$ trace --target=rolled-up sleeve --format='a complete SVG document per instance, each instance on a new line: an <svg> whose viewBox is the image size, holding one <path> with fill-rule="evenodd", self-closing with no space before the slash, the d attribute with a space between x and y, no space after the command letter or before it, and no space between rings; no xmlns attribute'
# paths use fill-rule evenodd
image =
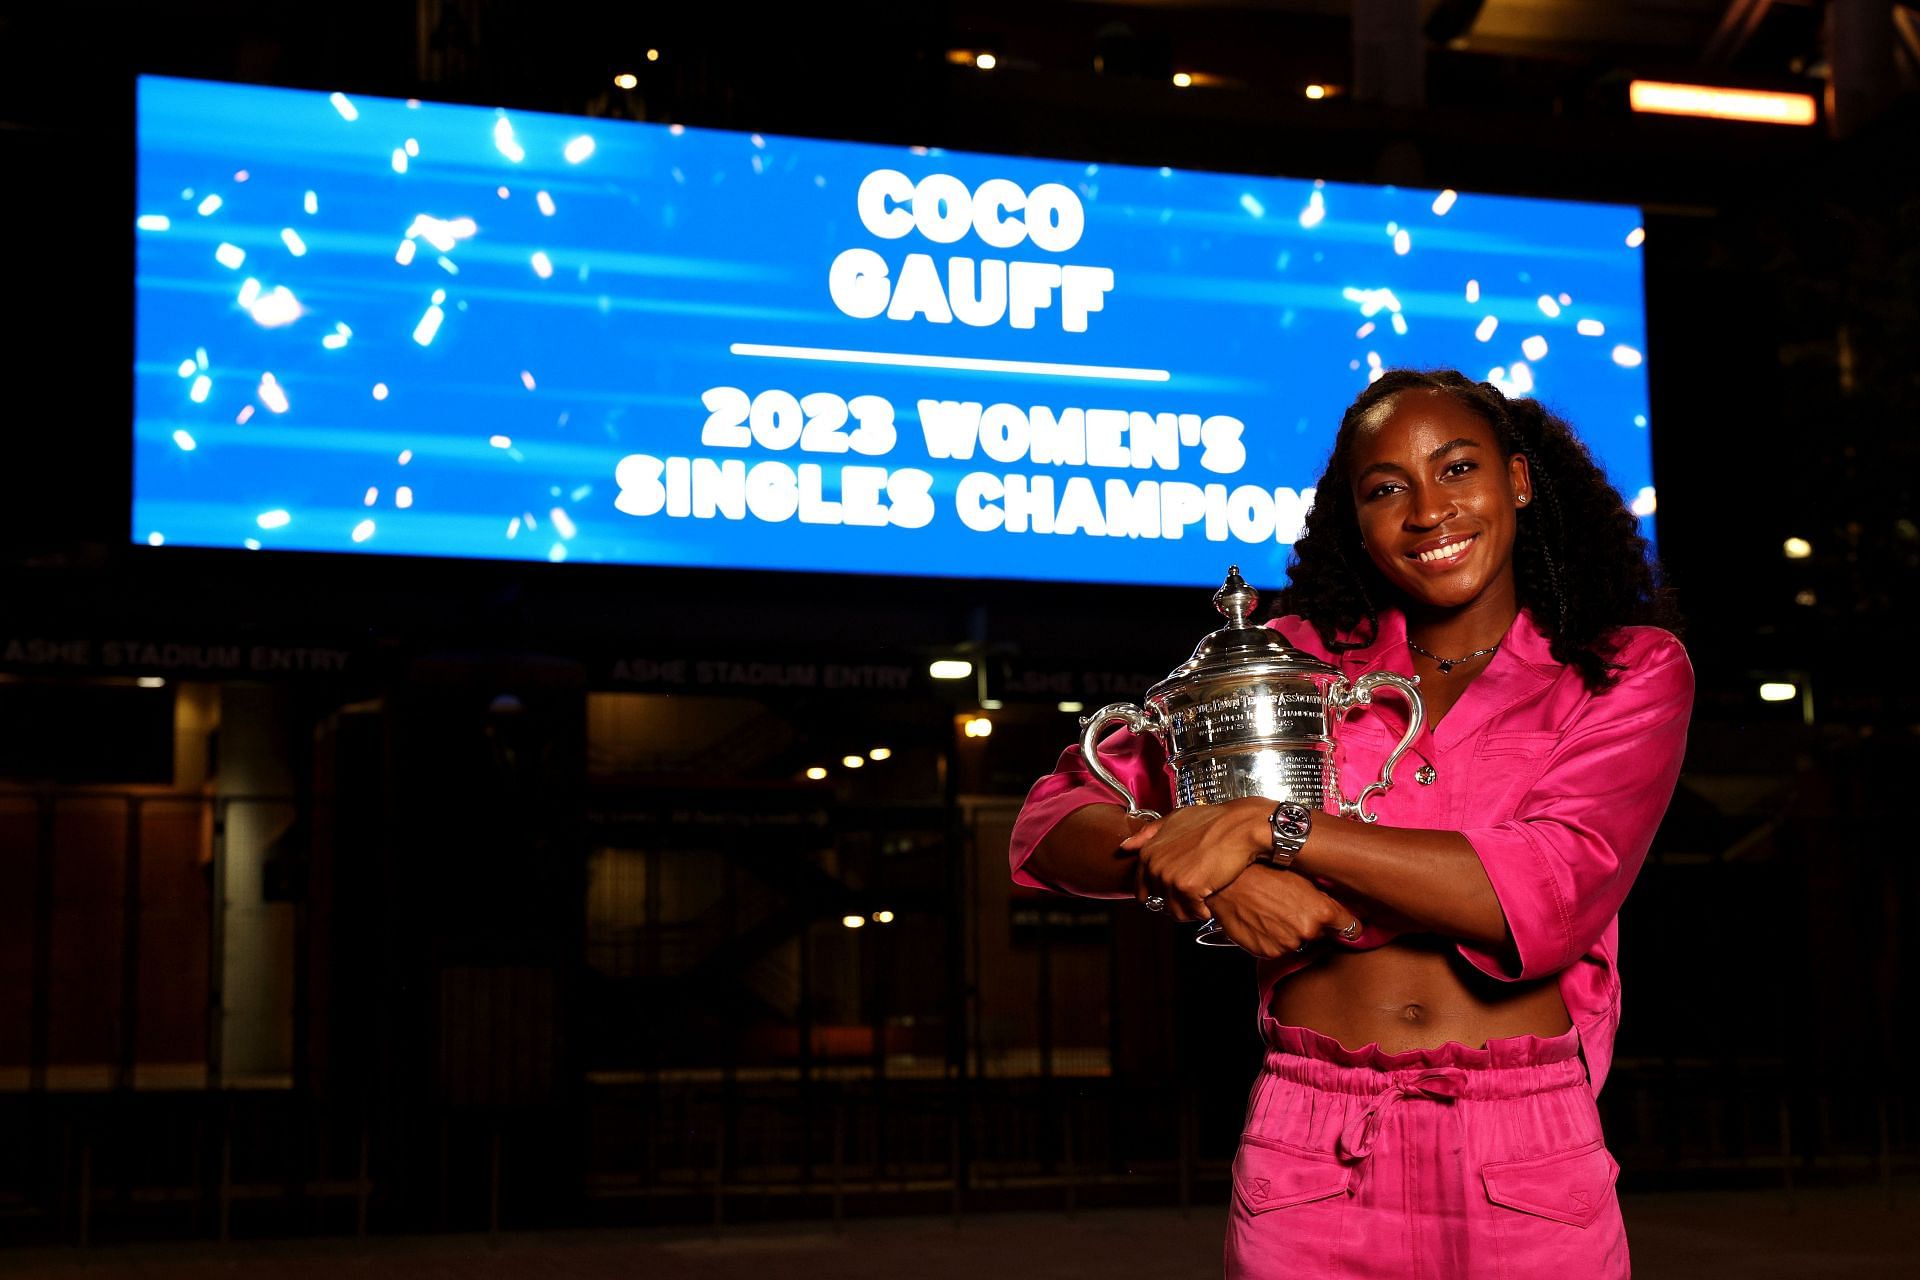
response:
<svg viewBox="0 0 1920 1280"><path fill-rule="evenodd" d="M1029 792L1015 821L1009 853L1013 882L1029 887L1051 888L1023 868L1033 852L1064 816L1086 805L1095 803L1122 804L1118 796L1090 772L1077 744L1063 751L1053 772L1041 778ZM1120 729L1100 742L1101 761L1132 791L1139 806L1165 812L1171 807L1165 753L1155 738Z"/></svg>
<svg viewBox="0 0 1920 1280"><path fill-rule="evenodd" d="M1462 831L1486 870L1514 940L1518 963L1467 944L1459 945L1463 956L1488 975L1507 980L1538 979L1561 971L1593 948L1617 913L1640 868L1677 783L1693 701L1693 675L1685 650L1664 632L1610 689L1593 697L1551 751L1546 769L1519 800L1510 819Z"/></svg>

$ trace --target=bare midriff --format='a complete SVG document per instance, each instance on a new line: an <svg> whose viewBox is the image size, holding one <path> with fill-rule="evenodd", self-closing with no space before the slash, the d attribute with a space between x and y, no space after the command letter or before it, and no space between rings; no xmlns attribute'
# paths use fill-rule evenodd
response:
<svg viewBox="0 0 1920 1280"><path fill-rule="evenodd" d="M1572 1024L1554 977L1525 982L1506 982L1491 978L1468 963L1447 940L1431 934L1401 936L1380 947L1362 951L1333 950L1321 960L1284 978L1275 988L1269 1011L1283 1024L1305 1027L1333 1038L1352 1050L1375 1044L1390 1053L1455 1043L1482 1048L1488 1040L1524 1035L1551 1037L1566 1032Z"/></svg>

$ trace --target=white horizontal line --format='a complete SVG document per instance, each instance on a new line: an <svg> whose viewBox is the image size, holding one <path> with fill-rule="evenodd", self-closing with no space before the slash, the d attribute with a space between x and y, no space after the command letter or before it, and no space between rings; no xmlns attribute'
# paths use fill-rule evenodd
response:
<svg viewBox="0 0 1920 1280"><path fill-rule="evenodd" d="M863 364L900 366L1134 381L1165 382L1171 378L1168 370L1114 366L882 352L744 343L733 343L729 350L734 355Z"/></svg>

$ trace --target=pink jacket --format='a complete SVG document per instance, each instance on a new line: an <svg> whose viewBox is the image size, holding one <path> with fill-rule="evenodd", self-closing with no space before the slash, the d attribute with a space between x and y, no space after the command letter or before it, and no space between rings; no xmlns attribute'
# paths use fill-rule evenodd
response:
<svg viewBox="0 0 1920 1280"><path fill-rule="evenodd" d="M1659 628L1628 627L1614 660L1626 668L1613 689L1591 695L1576 670L1552 658L1547 638L1523 610L1494 657L1438 725L1426 727L1398 768L1394 787L1373 804L1383 826L1460 831L1480 856L1517 945L1518 969L1464 942L1457 949L1474 966L1500 980L1534 979L1556 974L1597 1094L1607 1075L1620 1011L1617 913L1635 878L1676 785L1693 698L1692 668L1678 639ZM1022 868L1035 847L1064 815L1087 803L1119 803L1086 769L1076 745L1030 791L1014 828L1010 857L1015 882L1045 888ZM1373 777L1406 726L1404 705L1389 693L1351 715L1337 733L1339 774L1349 794ZM1404 616L1383 612L1377 639L1365 647L1331 655L1310 624L1292 615L1271 622L1290 644L1339 666L1349 680L1378 668L1412 675ZM1121 730L1103 741L1102 756L1148 808L1169 808L1171 777L1156 741ZM1261 1017L1275 983L1312 960L1288 958L1258 963ZM1374 948L1404 930L1376 917L1349 947ZM1437 770L1431 785L1420 785L1413 776L1423 762Z"/></svg>

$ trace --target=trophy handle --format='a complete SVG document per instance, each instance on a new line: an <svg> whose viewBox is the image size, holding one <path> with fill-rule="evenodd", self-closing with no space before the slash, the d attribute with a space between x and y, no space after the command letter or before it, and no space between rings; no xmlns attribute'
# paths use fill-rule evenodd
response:
<svg viewBox="0 0 1920 1280"><path fill-rule="evenodd" d="M1098 751L1098 741L1109 724L1120 723L1135 734L1152 732L1154 728L1153 718L1140 707L1129 703L1114 703L1080 719L1083 729L1080 741L1083 758L1091 772L1122 799L1130 816L1156 821L1164 816L1157 812L1140 808L1132 792L1103 762Z"/></svg>
<svg viewBox="0 0 1920 1280"><path fill-rule="evenodd" d="M1384 686L1394 689L1407 699L1410 710L1409 725L1401 740L1385 760L1378 780L1366 785L1350 802L1341 791L1336 778L1334 787L1338 816L1370 823L1377 821L1377 814L1367 812L1365 805L1372 796L1391 790L1394 767L1411 747L1425 725L1424 705L1417 691L1418 676L1409 678L1392 672L1374 671L1351 683L1340 677L1328 690L1329 701L1342 721L1354 707L1370 704L1375 690Z"/></svg>

